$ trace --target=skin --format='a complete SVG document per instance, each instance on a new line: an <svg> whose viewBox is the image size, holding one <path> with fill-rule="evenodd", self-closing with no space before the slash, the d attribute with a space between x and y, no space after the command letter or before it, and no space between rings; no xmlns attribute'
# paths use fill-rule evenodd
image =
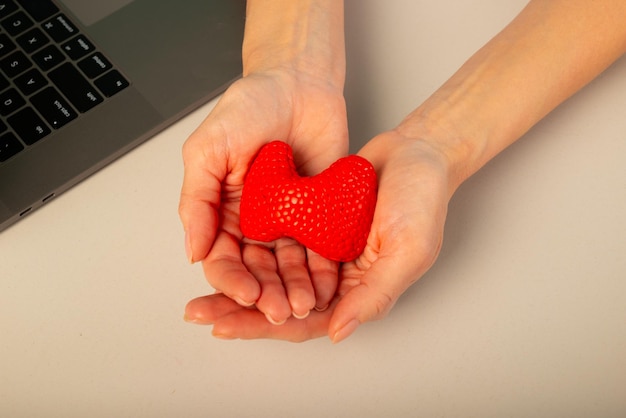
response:
<svg viewBox="0 0 626 418"><path fill-rule="evenodd" d="M248 2L247 21L243 50L244 62L244 77L231 86L202 125L190 136L183 149L185 172L179 211L186 233L186 248L191 262L202 261L206 276L211 286L244 306L254 305L272 323L281 324L293 315L305 318L313 308L326 308L334 296L338 280L338 265L311 252L291 240L283 239L266 246L243 240L239 227L239 203L244 177L251 162L262 145L278 137L292 146L298 170L303 175L317 174L348 151L347 119L343 91L345 72L343 25L343 5L339 2L329 1L304 1ZM293 24L284 26L285 19Z"/></svg>
<svg viewBox="0 0 626 418"><path fill-rule="evenodd" d="M626 52L626 3L622 0L533 0L513 21L465 63L445 84L394 129L372 138L359 154L372 162L379 177L379 195L372 228L365 251L357 260L340 265L323 259L290 240L280 240L268 246L245 241L238 230L238 201L246 169L261 145L279 137L292 145L302 175L316 174L347 151L347 126L342 92L345 70L342 3L334 1L272 2L274 10L256 0L249 0L247 25L243 51L244 77L227 91L213 111L184 146L185 175L179 211L187 236L187 247L190 261L202 261L207 280L218 293L189 301L184 314L189 322L213 325L213 335L223 338L278 338L297 342L326 335L335 343L351 335L360 324L385 317L403 292L433 265L441 247L448 203L458 186Z"/></svg>

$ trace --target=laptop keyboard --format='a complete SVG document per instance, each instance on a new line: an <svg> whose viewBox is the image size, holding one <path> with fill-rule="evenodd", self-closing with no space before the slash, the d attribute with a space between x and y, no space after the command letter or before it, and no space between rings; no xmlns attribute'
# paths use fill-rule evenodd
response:
<svg viewBox="0 0 626 418"><path fill-rule="evenodd" d="M129 83L111 63L77 27L51 0L0 0L0 164L72 121L127 87Z"/></svg>

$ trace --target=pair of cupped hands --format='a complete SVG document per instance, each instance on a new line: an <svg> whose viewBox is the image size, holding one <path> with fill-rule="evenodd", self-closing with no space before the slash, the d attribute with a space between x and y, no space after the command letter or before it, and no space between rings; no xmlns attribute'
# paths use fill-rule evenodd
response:
<svg viewBox="0 0 626 418"><path fill-rule="evenodd" d="M343 263L328 260L286 237L269 243L252 242L243 237L239 225L239 205L246 173L261 147L272 140L280 139L292 147L298 172L303 176L315 175L348 153L348 133L346 109L343 93L323 80L305 79L287 71L268 72L249 75L235 82L222 96L211 113L186 142L183 148L184 174L179 210L186 236L186 251L190 262L201 262L207 280L216 293L191 300L186 306L185 318L188 322L213 325L213 336L228 339L276 338L292 341L302 341L326 335L334 342L339 342L353 333L359 325L386 316L403 292L433 264L440 250L450 191L448 162L429 137L405 134L398 128L372 138L358 153L371 162L378 176L378 195L373 222L365 250L355 261Z"/></svg>

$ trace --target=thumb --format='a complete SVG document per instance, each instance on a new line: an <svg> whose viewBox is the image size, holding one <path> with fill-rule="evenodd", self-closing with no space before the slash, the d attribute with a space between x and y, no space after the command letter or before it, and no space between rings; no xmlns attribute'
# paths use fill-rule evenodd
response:
<svg viewBox="0 0 626 418"><path fill-rule="evenodd" d="M361 279L342 278L342 286L350 288L339 290L340 300L333 313L328 330L329 336L334 343L340 342L352 334L363 323L384 318L393 307L401 295L427 271L434 262L438 250L425 252L411 251L398 245L381 255L362 274ZM357 269L356 265L350 265L349 269ZM422 253L423 257L415 256Z"/></svg>
<svg viewBox="0 0 626 418"><path fill-rule="evenodd" d="M194 134L188 139L183 148L184 174L178 210L185 233L185 247L188 260L192 263L204 259L207 255L214 242L219 221L219 210L222 188L222 181L225 175L226 167L226 158L213 158L202 149L202 141L206 142L203 138L199 138L199 134Z"/></svg>

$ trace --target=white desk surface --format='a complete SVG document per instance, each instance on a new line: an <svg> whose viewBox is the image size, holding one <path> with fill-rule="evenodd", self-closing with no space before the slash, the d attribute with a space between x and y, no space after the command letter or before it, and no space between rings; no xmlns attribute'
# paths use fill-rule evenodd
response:
<svg viewBox="0 0 626 418"><path fill-rule="evenodd" d="M626 415L626 99L626 62L623 58L465 184L451 203L443 252L433 269L405 294L387 319L361 327L349 340L334 346L325 338L301 344L267 341L222 341L211 338L209 328L183 323L183 308L188 299L211 292L199 267L187 265L177 207L182 171L180 145L215 104L210 103L0 235L0 417L382 417L409 416L438 417L622 417ZM372 135L391 127L439 86L459 65L523 7L525 0L465 2L446 0L436 2L360 0L347 2L348 102L354 150Z"/></svg>

